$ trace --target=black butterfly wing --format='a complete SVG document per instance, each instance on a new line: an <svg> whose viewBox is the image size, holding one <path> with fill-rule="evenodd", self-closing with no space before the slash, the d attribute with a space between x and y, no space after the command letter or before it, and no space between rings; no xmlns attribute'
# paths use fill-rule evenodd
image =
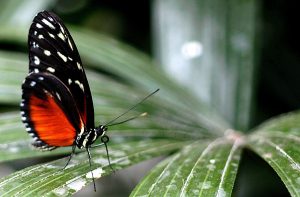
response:
<svg viewBox="0 0 300 197"><path fill-rule="evenodd" d="M33 144L35 147L46 150L50 150L62 146L72 146L77 136L77 131L84 132L84 124L76 107L75 101L69 89L55 76L49 73L43 72L36 73L32 72L25 78L25 80L22 86L23 92L22 96L21 109L22 120L26 127L27 132L35 139Z"/></svg>
<svg viewBox="0 0 300 197"><path fill-rule="evenodd" d="M34 19L29 31L28 41L29 53L29 72L37 73L41 72L50 73L59 79L69 90L75 102L77 108L87 128L94 128L94 111L92 98L89 86L79 54L76 46L68 30L65 26L60 18L53 13L46 11L42 12L38 13Z"/></svg>

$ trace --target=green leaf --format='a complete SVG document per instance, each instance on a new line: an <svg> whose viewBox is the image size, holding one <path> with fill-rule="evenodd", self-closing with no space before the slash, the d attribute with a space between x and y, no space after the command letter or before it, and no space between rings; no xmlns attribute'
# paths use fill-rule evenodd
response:
<svg viewBox="0 0 300 197"><path fill-rule="evenodd" d="M293 112L267 121L257 128L254 133L249 136L248 142L249 148L256 152L259 156L263 158L277 173L280 177L283 182L286 186L292 196L299 196L300 190L300 152L299 148L300 138L300 112Z"/></svg>
<svg viewBox="0 0 300 197"><path fill-rule="evenodd" d="M224 138L219 138L212 141L194 141L191 145L185 146L182 150L156 166L139 184L132 193L131 196L153 196L158 193L162 196L230 196L234 183L241 154L240 141Z"/></svg>
<svg viewBox="0 0 300 197"><path fill-rule="evenodd" d="M26 66L25 62L27 58L24 54L17 53L11 52L0 51L0 71L1 69L0 76L0 102L2 103L9 104L18 103L20 102L21 84L26 75L27 71L25 70Z"/></svg>
<svg viewBox="0 0 300 197"><path fill-rule="evenodd" d="M68 196L80 190L84 186L92 182L92 178L86 153L80 153L73 157L70 163L64 171L62 169L66 163L67 158L60 159L52 162L32 166L14 173L5 178L0 179L0 192L1 196L58 196ZM109 146L109 151L112 165L114 169L118 170L142 161L164 154L168 154L180 148L184 143L182 142L166 140L148 140L136 142L133 141L117 145ZM107 162L105 149L103 147L91 150L92 158L92 170L94 178L97 179L111 173L111 170Z"/></svg>
<svg viewBox="0 0 300 197"><path fill-rule="evenodd" d="M265 131L263 132L271 131L269 132L278 131L283 132L285 133L299 135L300 131L300 111L295 111L297 112L292 112L284 114L281 115L270 119L266 121L253 130L254 131Z"/></svg>

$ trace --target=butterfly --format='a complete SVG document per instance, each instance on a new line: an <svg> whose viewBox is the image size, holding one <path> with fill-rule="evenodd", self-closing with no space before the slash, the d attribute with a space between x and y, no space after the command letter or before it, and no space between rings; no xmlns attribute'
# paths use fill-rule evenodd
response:
<svg viewBox="0 0 300 197"><path fill-rule="evenodd" d="M68 30L59 17L53 13L48 11L42 11L35 16L29 30L28 38L29 58L29 72L22 85L22 99L20 105L22 122L25 124L26 130L34 139L33 146L42 150L51 150L60 147L72 146L72 151L64 168L67 166L75 152L76 147L80 149L85 148L88 154L90 169L91 167L91 158L90 149L95 141L100 138L102 143L94 146L105 145L109 165L112 169L110 162L107 145L109 138L106 134L108 126L119 124L134 119L138 116L133 117L123 121L113 124L113 122L158 91L158 89L147 96L135 105L108 123L95 127L94 122L94 110L92 96L82 63L76 46ZM92 173L94 186L94 190L96 190L94 178ZM139 116L144 116L144 113Z"/></svg>
<svg viewBox="0 0 300 197"><path fill-rule="evenodd" d="M91 166L91 157L89 149L94 142L100 137L102 142L105 146L108 154L106 143L110 140L106 134L107 129L107 125L94 126L94 110L92 96L82 63L76 46L68 30L58 16L51 12L46 11L42 11L35 16L29 30L28 38L29 58L29 72L22 85L22 99L20 104L22 120L25 125L27 132L34 138L33 146L43 150L52 150L58 147L72 146L72 152L65 167L67 166L73 155L77 146L79 149L86 148ZM110 165L109 155L108 160Z"/></svg>

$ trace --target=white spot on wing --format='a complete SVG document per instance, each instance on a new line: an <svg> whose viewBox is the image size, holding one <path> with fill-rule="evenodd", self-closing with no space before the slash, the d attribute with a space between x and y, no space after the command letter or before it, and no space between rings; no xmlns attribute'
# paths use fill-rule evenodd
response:
<svg viewBox="0 0 300 197"><path fill-rule="evenodd" d="M36 67L34 70L34 73L39 73L39 71Z"/></svg>
<svg viewBox="0 0 300 197"><path fill-rule="evenodd" d="M60 28L62 33L65 34L64 28L59 24Z"/></svg>
<svg viewBox="0 0 300 197"><path fill-rule="evenodd" d="M68 43L72 51L73 51L73 47L71 42L69 38L68 41Z"/></svg>
<svg viewBox="0 0 300 197"><path fill-rule="evenodd" d="M38 79L42 81L43 79L44 81L44 77L40 77L42 76L38 77Z"/></svg>
<svg viewBox="0 0 300 197"><path fill-rule="evenodd" d="M54 21L52 17L49 16L48 18L52 23Z"/></svg>
<svg viewBox="0 0 300 197"><path fill-rule="evenodd" d="M57 53L61 59L65 62L67 62L67 57L58 51Z"/></svg>
<svg viewBox="0 0 300 197"><path fill-rule="evenodd" d="M51 67L48 67L47 69L49 72L54 73L55 71L55 69Z"/></svg>
<svg viewBox="0 0 300 197"><path fill-rule="evenodd" d="M43 28L43 26L41 25L42 24L36 23L36 27L39 28Z"/></svg>
<svg viewBox="0 0 300 197"><path fill-rule="evenodd" d="M75 84L77 84L80 88L83 92L84 91L84 87L82 83L81 83L77 80L75 80Z"/></svg>
<svg viewBox="0 0 300 197"><path fill-rule="evenodd" d="M38 48L39 46L36 42L32 42L33 49L34 48Z"/></svg>
<svg viewBox="0 0 300 197"><path fill-rule="evenodd" d="M81 67L80 63L77 62L77 66L79 70L82 70L82 65Z"/></svg>
<svg viewBox="0 0 300 197"><path fill-rule="evenodd" d="M36 56L34 56L34 64L39 65L40 63L40 59Z"/></svg>
<svg viewBox="0 0 300 197"><path fill-rule="evenodd" d="M36 83L35 81L31 81L30 86L33 87L37 84Z"/></svg>
<svg viewBox="0 0 300 197"><path fill-rule="evenodd" d="M38 34L38 39L44 39L44 37L41 33L39 36Z"/></svg>
<svg viewBox="0 0 300 197"><path fill-rule="evenodd" d="M34 31L34 35L37 35L37 31Z"/></svg>
<svg viewBox="0 0 300 197"><path fill-rule="evenodd" d="M58 92L56 92L57 99L58 98L61 102L61 98Z"/></svg>
<svg viewBox="0 0 300 197"><path fill-rule="evenodd" d="M69 85L73 82L72 81L69 77L68 81Z"/></svg>
<svg viewBox="0 0 300 197"><path fill-rule="evenodd" d="M21 117L22 121L25 121L26 119L26 117Z"/></svg>
<svg viewBox="0 0 300 197"><path fill-rule="evenodd" d="M51 52L47 50L44 50L44 54L47 56L50 56L51 54Z"/></svg>
<svg viewBox="0 0 300 197"><path fill-rule="evenodd" d="M66 39L64 35L60 32L60 33L57 34L59 38L61 38L64 42L65 40Z"/></svg>
<svg viewBox="0 0 300 197"><path fill-rule="evenodd" d="M49 36L53 38L54 38L56 37L52 34L48 32Z"/></svg>
<svg viewBox="0 0 300 197"><path fill-rule="evenodd" d="M52 23L51 23L47 20L46 19L42 19L42 22L46 25L52 29L56 29L55 28Z"/></svg>

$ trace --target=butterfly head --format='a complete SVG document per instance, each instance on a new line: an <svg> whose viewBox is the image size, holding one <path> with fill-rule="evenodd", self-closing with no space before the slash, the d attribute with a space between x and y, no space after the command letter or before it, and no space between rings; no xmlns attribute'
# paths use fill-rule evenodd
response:
<svg viewBox="0 0 300 197"><path fill-rule="evenodd" d="M106 125L100 125L99 127L95 128L96 134L98 137L105 135L106 132L108 128Z"/></svg>

